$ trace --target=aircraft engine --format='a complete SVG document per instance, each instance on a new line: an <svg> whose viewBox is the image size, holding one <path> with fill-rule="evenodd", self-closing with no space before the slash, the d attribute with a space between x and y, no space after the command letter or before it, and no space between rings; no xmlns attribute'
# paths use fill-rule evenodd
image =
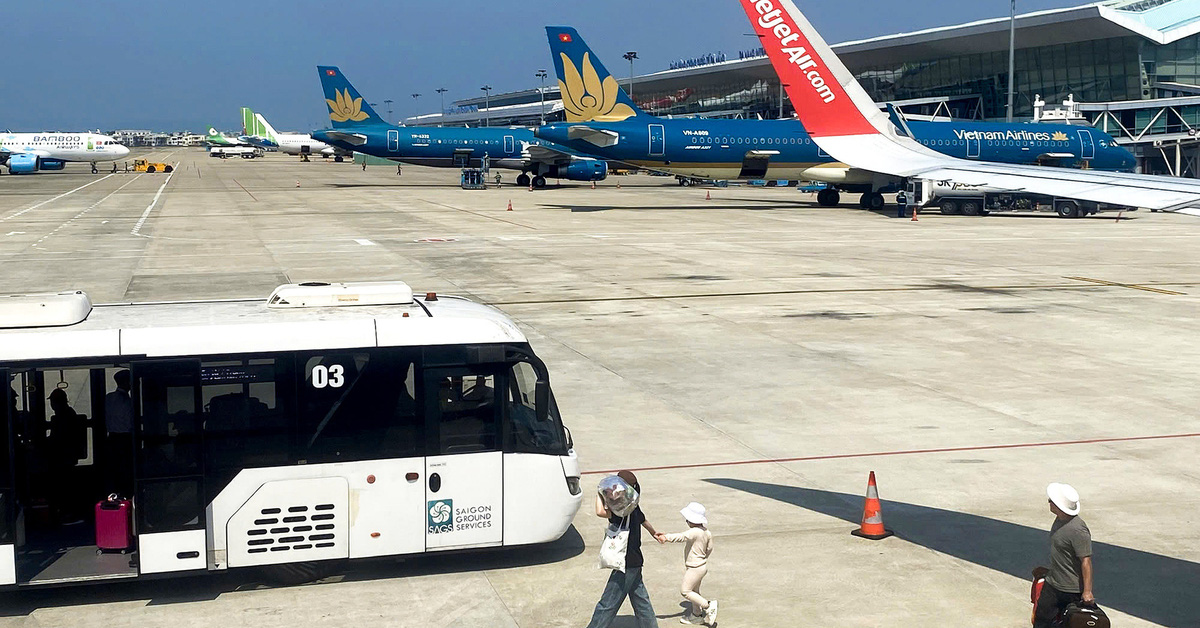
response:
<svg viewBox="0 0 1200 628"><path fill-rule="evenodd" d="M8 160L8 167L11 174L36 172L38 169L39 159L36 155L26 154L16 154L10 156Z"/></svg>
<svg viewBox="0 0 1200 628"><path fill-rule="evenodd" d="M58 159L51 159L43 158L38 160L38 170L63 170L65 167L65 161Z"/></svg>
<svg viewBox="0 0 1200 628"><path fill-rule="evenodd" d="M606 161L590 160L576 160L565 167L551 166L546 176L550 178L557 178L575 181L601 181L606 178L608 169Z"/></svg>

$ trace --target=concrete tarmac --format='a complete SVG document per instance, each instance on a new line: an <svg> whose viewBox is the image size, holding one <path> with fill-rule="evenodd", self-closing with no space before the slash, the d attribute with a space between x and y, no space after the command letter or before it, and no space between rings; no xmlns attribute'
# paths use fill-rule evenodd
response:
<svg viewBox="0 0 1200 628"><path fill-rule="evenodd" d="M0 177L0 294L80 288L99 302L262 296L285 282L404 279L416 290L458 294L494 304L518 320L551 370L553 388L592 487L610 469L637 469L649 522L662 531L682 530L679 509L693 499L707 506L716 548L702 592L719 600L721 626L936 626L1014 628L1029 625L1028 573L1048 560L1046 483L1067 481L1077 487L1095 543L1096 598L1120 627L1200 626L1200 611L1190 600L1200 587L1200 553L1196 538L1200 341L1200 218L1143 212L1065 220L1048 213L975 217L922 214L917 222L849 207L818 208L813 195L774 187L678 188L670 178L613 176L596 187L568 182L535 193L509 185L484 191L460 191L455 170L340 164L272 155L256 160L216 160L195 149L167 149L152 156L180 163L174 174L89 174L85 163L58 173ZM608 575L594 567L603 525L586 504L567 537L547 547L358 564L314 585L269 588L252 572L52 590L24 590L0 595L0 627L226 626L482 626L561 627L586 625ZM648 542L644 575L662 627L679 623L682 549ZM855 538L869 471L877 473L885 522L897 536L876 542ZM627 605L615 626L636 626Z"/></svg>

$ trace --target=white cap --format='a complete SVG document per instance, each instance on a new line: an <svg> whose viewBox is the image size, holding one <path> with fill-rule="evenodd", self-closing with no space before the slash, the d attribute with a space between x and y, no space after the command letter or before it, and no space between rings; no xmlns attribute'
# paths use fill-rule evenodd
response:
<svg viewBox="0 0 1200 628"><path fill-rule="evenodd" d="M1077 491L1068 484L1058 483L1050 483L1047 488L1047 496L1062 512L1070 516L1075 516L1079 514L1081 508Z"/></svg>
<svg viewBox="0 0 1200 628"><path fill-rule="evenodd" d="M706 509L700 504L696 502L691 502L684 508L680 512L684 519L691 523L699 525L707 525L706 513Z"/></svg>

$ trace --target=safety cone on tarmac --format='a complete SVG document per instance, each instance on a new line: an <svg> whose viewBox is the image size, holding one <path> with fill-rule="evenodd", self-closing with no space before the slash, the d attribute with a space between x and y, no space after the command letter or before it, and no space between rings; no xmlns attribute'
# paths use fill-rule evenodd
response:
<svg viewBox="0 0 1200 628"><path fill-rule="evenodd" d="M883 521L880 501L874 471L870 473L864 507L864 511L861 524L859 529L852 531L853 535L872 540L880 540L893 535L892 531L885 529Z"/></svg>
<svg viewBox="0 0 1200 628"><path fill-rule="evenodd" d="M505 211L513 211L513 207L512 205L511 198L508 202L507 210Z"/></svg>
<svg viewBox="0 0 1200 628"><path fill-rule="evenodd" d="M916 222L918 221L918 205L913 205L911 212L911 221Z"/></svg>
<svg viewBox="0 0 1200 628"><path fill-rule="evenodd" d="M712 200L711 197L711 191L706 190L706 200Z"/></svg>
<svg viewBox="0 0 1200 628"><path fill-rule="evenodd" d="M298 180L296 180L296 186L297 188L301 187L300 181Z"/></svg>

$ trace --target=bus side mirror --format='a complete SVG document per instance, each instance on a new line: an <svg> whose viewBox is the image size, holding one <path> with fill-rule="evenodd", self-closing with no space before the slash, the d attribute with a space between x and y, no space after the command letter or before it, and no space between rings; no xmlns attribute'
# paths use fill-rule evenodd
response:
<svg viewBox="0 0 1200 628"><path fill-rule="evenodd" d="M536 418L539 424L549 420L550 394L550 390L548 382L544 380L537 380L535 387L535 396Z"/></svg>

